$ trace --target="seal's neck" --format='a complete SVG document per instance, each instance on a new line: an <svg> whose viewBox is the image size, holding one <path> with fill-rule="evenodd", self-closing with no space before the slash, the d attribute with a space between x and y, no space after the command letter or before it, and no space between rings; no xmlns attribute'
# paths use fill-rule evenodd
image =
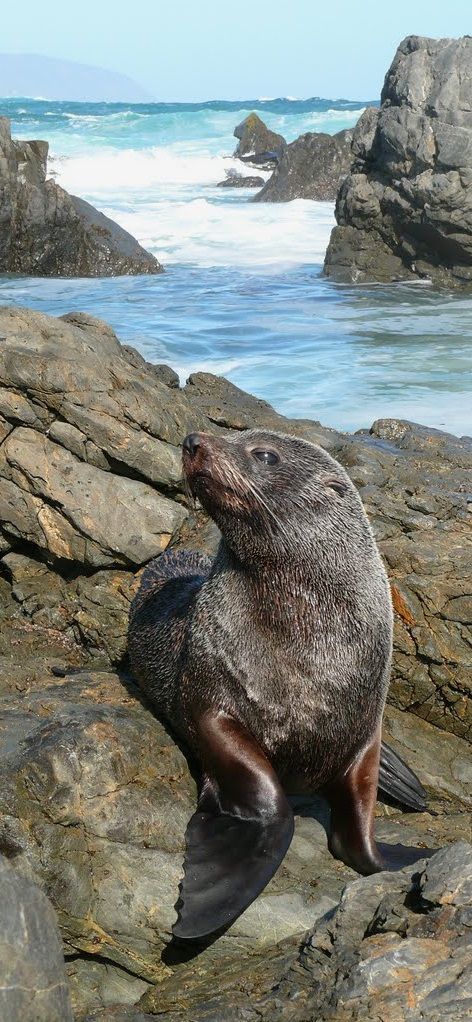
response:
<svg viewBox="0 0 472 1022"><path fill-rule="evenodd" d="M256 564L246 561L242 563L222 538L212 571L219 584L230 590L235 602L240 598L249 607L252 619L264 627L272 630L275 626L281 635L288 634L292 637L311 634L316 622L327 607L333 608L333 594L329 575L325 575L319 564L313 565L308 557L301 564L288 559L260 561Z"/></svg>

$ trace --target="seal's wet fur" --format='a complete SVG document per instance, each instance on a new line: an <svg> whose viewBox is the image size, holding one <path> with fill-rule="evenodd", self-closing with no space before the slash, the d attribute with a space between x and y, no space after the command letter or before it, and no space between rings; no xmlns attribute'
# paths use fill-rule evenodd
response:
<svg viewBox="0 0 472 1022"><path fill-rule="evenodd" d="M292 836L293 820L284 792L324 791L332 805L331 851L364 874L383 866L373 835L373 814L379 770L380 726L389 681L392 641L392 609L389 585L360 497L343 468L322 449L302 439L254 429L226 438L193 433L184 443L183 464L189 487L221 529L222 537L214 562L196 552L167 552L146 568L130 616L129 649L133 672L159 712L191 748L202 766L204 777L199 807L188 828L185 872L176 933L182 937L200 936L232 921L265 885L284 855ZM413 800L421 801L422 789L405 766Z"/></svg>

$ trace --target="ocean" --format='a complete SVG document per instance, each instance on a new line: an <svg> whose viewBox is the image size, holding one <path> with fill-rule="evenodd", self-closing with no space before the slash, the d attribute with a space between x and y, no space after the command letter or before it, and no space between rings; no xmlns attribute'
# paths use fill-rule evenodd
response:
<svg viewBox="0 0 472 1022"><path fill-rule="evenodd" d="M347 430L366 428L378 417L402 417L459 434L472 433L472 346L469 339L472 296L433 289L425 283L365 287L333 284L321 276L323 257L334 221L334 204L299 200L282 204L251 204L252 191L219 189L217 184L231 168L254 173L231 158L234 127L253 109L289 142L308 130L334 132L354 125L366 104L317 99L266 99L198 104L84 104L12 99L0 101L0 112L11 118L14 138L46 138L50 144L49 171L64 188L88 200L127 229L165 265L166 273L153 277L88 280L0 277L0 300L57 315L79 309L110 321L121 340L137 347L149 360L170 363L184 381L191 371L204 370L225 375L236 384L269 401L285 415L318 419L326 425Z"/></svg>

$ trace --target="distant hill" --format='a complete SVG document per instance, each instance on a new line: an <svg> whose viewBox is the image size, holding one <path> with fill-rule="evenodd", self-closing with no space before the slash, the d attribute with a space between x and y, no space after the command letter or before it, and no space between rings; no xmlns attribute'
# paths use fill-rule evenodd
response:
<svg viewBox="0 0 472 1022"><path fill-rule="evenodd" d="M154 98L143 88L130 78L120 73L89 65L32 54L8 54L0 53L0 96L5 98L20 97L43 98L49 100L62 100L90 102L151 102Z"/></svg>

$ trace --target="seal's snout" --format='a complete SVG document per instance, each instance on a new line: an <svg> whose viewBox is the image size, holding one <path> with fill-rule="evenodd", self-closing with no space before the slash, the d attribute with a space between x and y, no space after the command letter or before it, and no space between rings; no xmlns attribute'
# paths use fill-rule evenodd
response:
<svg viewBox="0 0 472 1022"><path fill-rule="evenodd" d="M196 455L201 445L201 438L199 433L194 432L190 433L184 438L182 446L184 452L192 458Z"/></svg>

